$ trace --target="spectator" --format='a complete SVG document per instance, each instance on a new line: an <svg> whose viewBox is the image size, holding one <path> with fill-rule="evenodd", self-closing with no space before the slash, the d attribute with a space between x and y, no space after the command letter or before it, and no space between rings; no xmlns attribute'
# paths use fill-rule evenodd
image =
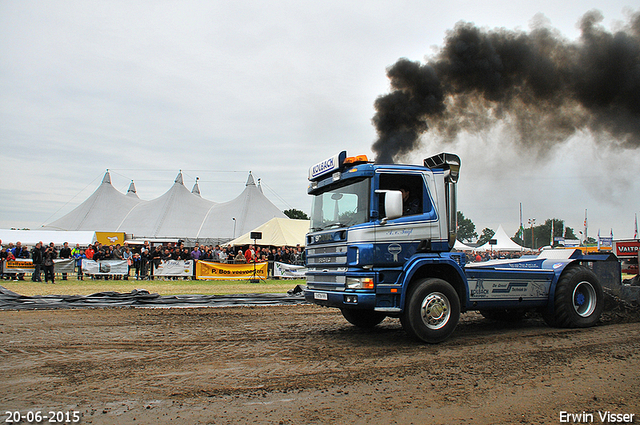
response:
<svg viewBox="0 0 640 425"><path fill-rule="evenodd" d="M94 247L91 245L89 245L87 249L85 251L85 255L87 259L92 260L95 252Z"/></svg>
<svg viewBox="0 0 640 425"><path fill-rule="evenodd" d="M127 243L125 242L123 247L121 249L122 256L123 260L127 262L127 272L124 278L126 281L130 275L130 269L131 271L133 265L132 258L133 255Z"/></svg>
<svg viewBox="0 0 640 425"><path fill-rule="evenodd" d="M85 251L76 246L72 252L74 252L73 257L75 259L75 263L77 271L77 279L79 280L83 280L83 276L82 261L84 259L86 259Z"/></svg>
<svg viewBox="0 0 640 425"><path fill-rule="evenodd" d="M41 269L43 262L44 258L43 260L42 242L38 242L32 251L31 255L34 267L34 271L32 275L32 281L37 282L42 282L41 277Z"/></svg>
<svg viewBox="0 0 640 425"><path fill-rule="evenodd" d="M0 247L0 262L3 261L5 261L8 255L7 250L5 247ZM8 275L5 275L3 272L2 274L2 278L6 280Z"/></svg>
<svg viewBox="0 0 640 425"><path fill-rule="evenodd" d="M58 255L57 251L53 242L52 241L46 249L43 257L44 259L44 263L45 284L50 280L52 285L55 283L54 278L54 259L56 259Z"/></svg>
<svg viewBox="0 0 640 425"><path fill-rule="evenodd" d="M247 263L246 257L242 250L240 248L234 258L234 262L237 263Z"/></svg>
<svg viewBox="0 0 640 425"><path fill-rule="evenodd" d="M163 254L160 246L158 245L157 245L154 250L151 254L151 261L149 265L150 267L150 279L154 281L154 267L158 267L161 263Z"/></svg>
<svg viewBox="0 0 640 425"><path fill-rule="evenodd" d="M64 242L63 246L60 250L59 255L61 259L67 259L71 258L71 250L68 245L68 242ZM67 273L62 273L62 280L67 280Z"/></svg>
<svg viewBox="0 0 640 425"><path fill-rule="evenodd" d="M151 252L150 247L147 246L148 242L146 240L145 245L141 250L140 257L140 273L139 278L144 280L148 278L149 267L151 259Z"/></svg>
<svg viewBox="0 0 640 425"><path fill-rule="evenodd" d="M198 244L196 242L196 245L190 254L190 259L197 261L199 260L202 253L199 248Z"/></svg>
<svg viewBox="0 0 640 425"><path fill-rule="evenodd" d="M227 248L225 247L223 247L220 253L220 262L223 263L227 263L228 259L228 255Z"/></svg>
<svg viewBox="0 0 640 425"><path fill-rule="evenodd" d="M25 258L25 253L29 254L28 253L28 250L22 246L21 242L19 241L18 241L12 251L14 259L17 259L28 258L28 254ZM24 280L24 273L19 273L14 276L14 279L20 280Z"/></svg>
<svg viewBox="0 0 640 425"><path fill-rule="evenodd" d="M245 262L248 263L255 261L255 252L252 245L249 245L244 254L246 262L245 260Z"/></svg>
<svg viewBox="0 0 640 425"><path fill-rule="evenodd" d="M136 280L139 280L142 267L142 258L141 254L135 252L132 256L132 265L135 271L135 274Z"/></svg>

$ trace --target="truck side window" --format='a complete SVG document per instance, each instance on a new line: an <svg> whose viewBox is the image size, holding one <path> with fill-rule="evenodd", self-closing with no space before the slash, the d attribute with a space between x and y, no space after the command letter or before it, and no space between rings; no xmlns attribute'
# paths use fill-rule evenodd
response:
<svg viewBox="0 0 640 425"><path fill-rule="evenodd" d="M419 214L424 213L424 204L423 200L424 186L422 176L413 174L402 174L382 173L379 177L379 188L382 190L399 190L403 192L403 216ZM379 196L379 205L380 217L385 217L384 200L384 195Z"/></svg>

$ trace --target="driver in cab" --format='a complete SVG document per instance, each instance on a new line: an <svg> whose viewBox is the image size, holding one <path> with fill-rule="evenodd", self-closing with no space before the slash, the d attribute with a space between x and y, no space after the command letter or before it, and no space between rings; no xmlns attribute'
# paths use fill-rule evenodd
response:
<svg viewBox="0 0 640 425"><path fill-rule="evenodd" d="M420 202L417 197L413 196L408 186L405 185L399 188L402 194L403 202L403 216L414 215L420 213Z"/></svg>

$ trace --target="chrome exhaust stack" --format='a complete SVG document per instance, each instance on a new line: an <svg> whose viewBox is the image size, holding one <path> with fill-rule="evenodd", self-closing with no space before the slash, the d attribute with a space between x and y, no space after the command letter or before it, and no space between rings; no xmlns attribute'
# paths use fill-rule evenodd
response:
<svg viewBox="0 0 640 425"><path fill-rule="evenodd" d="M457 230L457 201L456 184L458 180L461 163L460 159L457 155L449 153L440 153L440 154L424 159L424 166L431 169L435 168L444 170L446 208L448 231L448 239L449 249L453 248L456 240Z"/></svg>

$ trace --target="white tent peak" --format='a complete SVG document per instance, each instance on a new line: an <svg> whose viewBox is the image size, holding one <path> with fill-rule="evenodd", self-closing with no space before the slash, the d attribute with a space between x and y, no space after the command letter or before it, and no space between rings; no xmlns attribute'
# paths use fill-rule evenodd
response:
<svg viewBox="0 0 640 425"><path fill-rule="evenodd" d="M309 229L310 224L310 220L302 220L277 217L274 218L231 241L226 245L233 246L253 244L254 240L250 238L252 232L258 232L262 233L262 238L258 241L254 241L259 245L282 246L288 246L305 245L305 236Z"/></svg>
<svg viewBox="0 0 640 425"><path fill-rule="evenodd" d="M500 224L492 239L496 239L496 244L492 245L488 242L474 250L479 251L492 251L490 250L499 251L522 251L525 249L523 247L512 241L510 237L506 233Z"/></svg>
<svg viewBox="0 0 640 425"><path fill-rule="evenodd" d="M255 181L250 170L249 175L245 186L256 186Z"/></svg>
<svg viewBox="0 0 640 425"><path fill-rule="evenodd" d="M198 196L201 196L201 194L198 183L199 177L196 177L196 179L195 183L191 192L192 193Z"/></svg>
<svg viewBox="0 0 640 425"><path fill-rule="evenodd" d="M91 196L69 213L57 220L43 227L49 229L75 231L112 231L117 228L119 224L132 208L142 202L136 195L126 195L120 192L111 184L109 172L107 171L102 183Z"/></svg>
<svg viewBox="0 0 640 425"><path fill-rule="evenodd" d="M130 197L133 197L138 198L138 197L134 183L134 182L132 179L130 184L126 195Z"/></svg>
<svg viewBox="0 0 640 425"><path fill-rule="evenodd" d="M458 240L456 240L453 248L458 251L472 251L476 249L463 243Z"/></svg>
<svg viewBox="0 0 640 425"><path fill-rule="evenodd" d="M184 186L183 177L181 170L180 170L174 182L174 183L178 183Z"/></svg>

